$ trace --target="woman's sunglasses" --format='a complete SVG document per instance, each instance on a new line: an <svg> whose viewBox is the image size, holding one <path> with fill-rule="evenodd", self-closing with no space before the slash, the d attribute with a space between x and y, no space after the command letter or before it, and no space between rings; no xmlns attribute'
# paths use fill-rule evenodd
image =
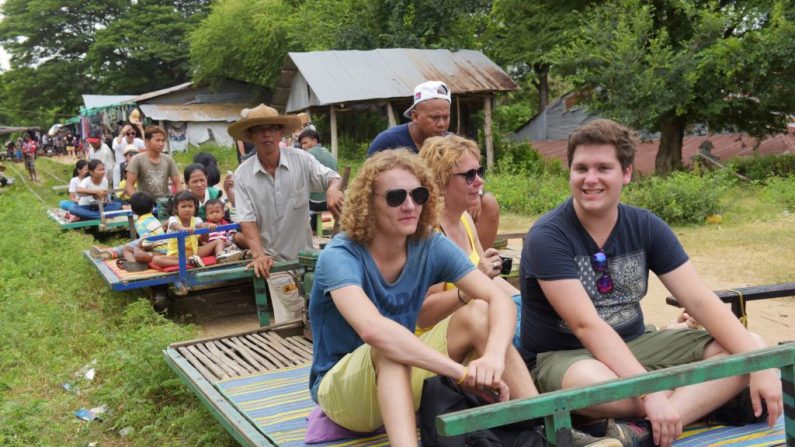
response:
<svg viewBox="0 0 795 447"><path fill-rule="evenodd" d="M420 206L426 204L429 198L429 190L422 185L411 190L403 189L394 189L388 190L384 195L373 193L376 195L383 196L390 207L400 207L405 201L409 194L414 204Z"/></svg>
<svg viewBox="0 0 795 447"><path fill-rule="evenodd" d="M594 271L602 274L596 281L596 288L600 294L607 294L613 291L614 287L614 284L608 270L608 261L607 256L601 249L591 256L591 261Z"/></svg>
<svg viewBox="0 0 795 447"><path fill-rule="evenodd" d="M482 166L474 170L474 168L462 173L454 173L454 175L463 176L465 179L467 185L470 185L474 183L477 176L478 176L482 179L484 178L485 172L484 168Z"/></svg>

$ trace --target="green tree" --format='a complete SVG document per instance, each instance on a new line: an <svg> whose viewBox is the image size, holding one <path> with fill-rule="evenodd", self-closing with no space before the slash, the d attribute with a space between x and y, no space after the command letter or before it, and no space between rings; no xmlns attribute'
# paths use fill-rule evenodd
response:
<svg viewBox="0 0 795 447"><path fill-rule="evenodd" d="M0 10L4 16L0 24L0 43L11 55L11 69L1 76L0 101L4 108L3 117L11 123L48 127L53 122L77 113L83 93L139 93L177 83L188 78L189 68L185 42L186 33L207 13L209 0L140 0L134 3L127 0L96 0L89 2L78 0L6 0Z"/></svg>
<svg viewBox="0 0 795 447"><path fill-rule="evenodd" d="M288 52L406 47L413 48L478 48L491 2L480 0L314 0L299 1L277 0L222 0L213 4L211 13L190 36L190 53L196 81L217 81L226 77L256 83L273 88L279 76L281 67Z"/></svg>
<svg viewBox="0 0 795 447"><path fill-rule="evenodd" d="M197 26L209 11L209 1L179 2L157 0L139 1L129 7L123 16L96 32L95 41L88 50L87 59L93 76L99 80L99 89L105 92L124 93L141 93L181 83L190 79L189 57L186 51L188 33Z"/></svg>
<svg viewBox="0 0 795 447"><path fill-rule="evenodd" d="M549 103L550 90L549 79L551 64L546 58L552 49L564 43L569 30L577 26L578 16L577 12L583 10L592 1L582 0L541 0L537 1L515 0L494 0L484 46L485 53L493 58L498 64L506 68L516 78L529 80L538 93L538 111L543 110Z"/></svg>
<svg viewBox="0 0 795 447"><path fill-rule="evenodd" d="M274 87L279 76L284 59L289 51L300 51L304 48L289 38L290 25L288 19L296 10L295 6L283 0L221 0L214 3L209 14L189 36L190 48L190 60L195 81L214 83L226 78L234 79L270 87Z"/></svg>
<svg viewBox="0 0 795 447"><path fill-rule="evenodd" d="M637 0L613 0L602 5L590 7L570 39L552 55L551 59L569 74L579 87L593 89L589 104L594 111L617 119L634 127L662 133L656 163L656 173L664 174L680 167L683 137L689 124L706 123L712 131L740 129L758 137L783 130L787 113L795 113L795 84L789 81L795 70L795 27L793 23L793 2L789 0L737 2L733 1L667 0L644 2Z"/></svg>

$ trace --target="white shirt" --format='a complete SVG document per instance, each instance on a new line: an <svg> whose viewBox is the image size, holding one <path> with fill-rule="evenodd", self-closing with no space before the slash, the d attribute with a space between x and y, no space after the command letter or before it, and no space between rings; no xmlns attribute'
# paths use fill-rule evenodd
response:
<svg viewBox="0 0 795 447"><path fill-rule="evenodd" d="M115 137L112 143L113 150L116 162L117 160L120 164L124 159L124 150L129 144L133 144L137 147L139 152L143 152L146 151L146 147L144 141L139 138L134 138L132 143L128 142L127 137L122 137L120 142L119 137Z"/></svg>
<svg viewBox="0 0 795 447"><path fill-rule="evenodd" d="M287 148L281 150L280 163L276 170L275 178L268 174L262 166L256 154L242 163L234 173L236 216L237 222L256 222L259 231L262 245L266 253L278 260L296 259L299 251L312 248L312 236L309 220L309 192L322 192L326 190L331 180L340 177L337 173L321 164L311 155L300 149Z"/></svg>
<svg viewBox="0 0 795 447"><path fill-rule="evenodd" d="M105 143L101 143L100 148L95 150L91 144L87 145L89 146L88 158L89 160L96 159L102 162L105 168L106 172L106 176L110 177L114 168L115 164L114 154L111 150Z"/></svg>
<svg viewBox="0 0 795 447"><path fill-rule="evenodd" d="M80 177L75 176L70 180L68 188L68 193L70 194L74 193L76 194L77 193L77 189L81 181Z"/></svg>
<svg viewBox="0 0 795 447"><path fill-rule="evenodd" d="M92 179L91 176L87 176L80 182L79 187L85 189L95 189L108 190L108 181L106 177L103 177L100 184L95 184ZM98 201L95 196L91 195L79 195L78 205L91 205L98 204Z"/></svg>

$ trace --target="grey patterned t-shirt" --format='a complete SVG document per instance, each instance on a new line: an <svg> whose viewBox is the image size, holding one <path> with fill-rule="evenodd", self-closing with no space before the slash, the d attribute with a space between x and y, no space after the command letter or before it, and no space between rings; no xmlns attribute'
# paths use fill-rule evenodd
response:
<svg viewBox="0 0 795 447"><path fill-rule="evenodd" d="M644 332L644 320L639 301L646 295L649 269L659 275L667 273L687 262L688 256L668 225L650 211L625 205L619 205L619 215L616 225L602 248L608 259L608 271L614 285L612 292L601 294L596 287L596 281L602 274L592 267L591 256L600 249L577 219L571 198L537 221L528 234L521 257L520 272L522 298L521 351L529 365L534 365L536 354L541 352L583 348L582 344L552 307L538 284L538 280L580 279L599 315L626 341L636 338Z"/></svg>

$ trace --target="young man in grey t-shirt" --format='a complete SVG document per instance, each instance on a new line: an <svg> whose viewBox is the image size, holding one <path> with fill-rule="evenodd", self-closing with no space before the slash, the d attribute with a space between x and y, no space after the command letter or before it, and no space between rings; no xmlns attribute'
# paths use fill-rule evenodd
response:
<svg viewBox="0 0 795 447"><path fill-rule="evenodd" d="M171 193L168 187L168 180L170 179L175 189L175 193L183 189L175 161L168 155L162 153L165 145L166 131L158 126L151 126L145 129L145 143L147 151L137 155L132 159L127 167L127 175L126 194L130 196L137 191L147 192L155 196L165 196Z"/></svg>

